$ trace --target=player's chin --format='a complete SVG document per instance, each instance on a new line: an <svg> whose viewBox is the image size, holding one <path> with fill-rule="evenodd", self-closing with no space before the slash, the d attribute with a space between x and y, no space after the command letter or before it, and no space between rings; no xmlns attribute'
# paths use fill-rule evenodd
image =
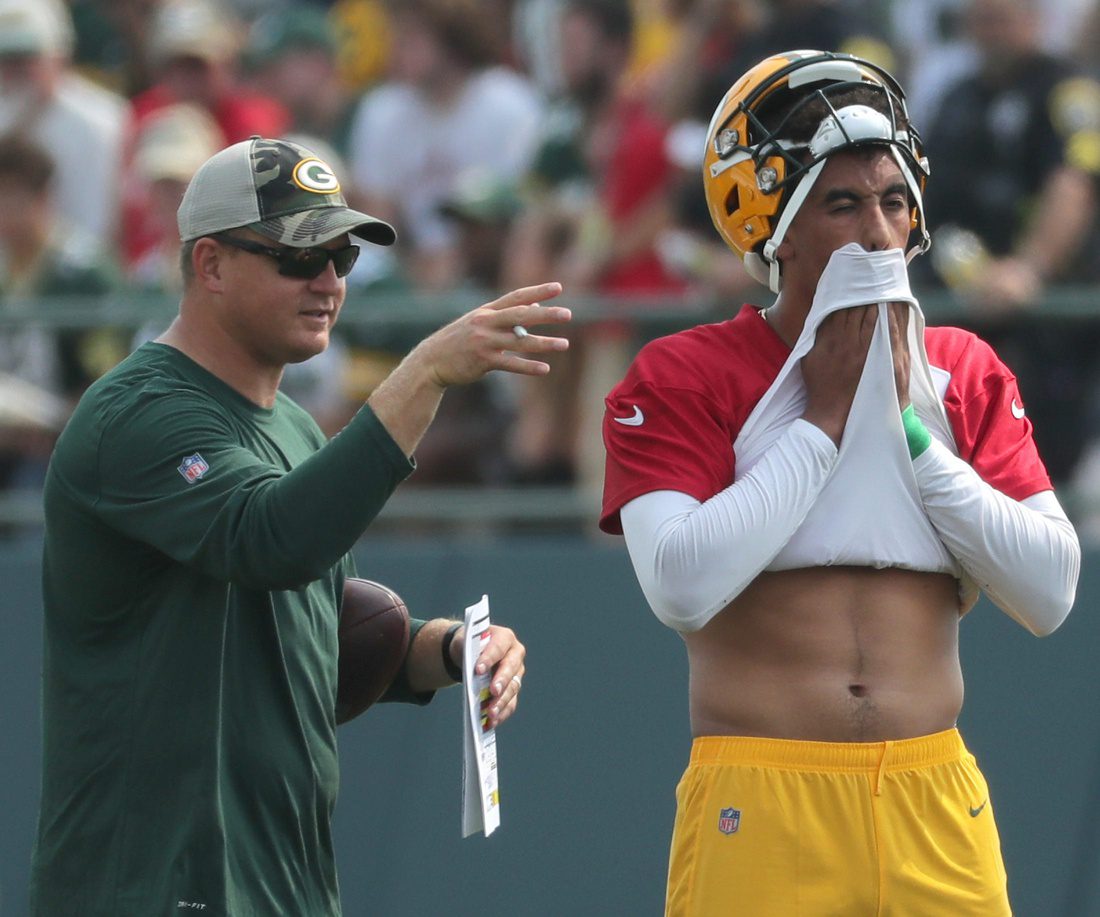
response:
<svg viewBox="0 0 1100 917"><path fill-rule="evenodd" d="M289 344L286 363L301 363L321 353L328 347L330 339L329 330L325 329L316 329L307 333L301 333Z"/></svg>

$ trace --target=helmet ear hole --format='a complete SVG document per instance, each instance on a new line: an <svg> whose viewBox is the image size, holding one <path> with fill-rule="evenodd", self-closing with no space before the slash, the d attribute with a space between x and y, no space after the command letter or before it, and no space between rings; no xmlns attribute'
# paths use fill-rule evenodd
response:
<svg viewBox="0 0 1100 917"><path fill-rule="evenodd" d="M730 216L740 208L740 200L739 189L737 185L733 185L725 201L726 216Z"/></svg>

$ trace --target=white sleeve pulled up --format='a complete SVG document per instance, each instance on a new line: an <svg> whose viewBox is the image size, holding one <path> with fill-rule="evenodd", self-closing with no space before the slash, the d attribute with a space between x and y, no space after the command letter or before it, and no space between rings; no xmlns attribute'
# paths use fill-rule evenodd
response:
<svg viewBox="0 0 1100 917"><path fill-rule="evenodd" d="M936 440L914 462L914 470L926 513L946 546L996 605L1036 636L1049 635L1063 622L1073 605L1080 570L1081 554L1078 536L1052 491L1044 491L1018 502L985 483L973 468Z"/></svg>
<svg viewBox="0 0 1100 917"><path fill-rule="evenodd" d="M823 431L803 419L796 420L746 475L703 503L686 494L669 490L647 493L623 505L620 513L626 544L641 588L659 621L678 631L698 631L746 587L767 566L800 525L837 463L837 447Z"/></svg>

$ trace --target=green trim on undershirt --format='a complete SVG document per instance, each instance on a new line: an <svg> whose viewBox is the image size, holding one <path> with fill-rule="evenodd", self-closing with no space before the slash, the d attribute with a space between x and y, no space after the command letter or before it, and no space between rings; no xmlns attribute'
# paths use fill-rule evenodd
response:
<svg viewBox="0 0 1100 917"><path fill-rule="evenodd" d="M916 413L911 403L902 413L901 417L911 460L915 460L928 449L932 441L932 437Z"/></svg>

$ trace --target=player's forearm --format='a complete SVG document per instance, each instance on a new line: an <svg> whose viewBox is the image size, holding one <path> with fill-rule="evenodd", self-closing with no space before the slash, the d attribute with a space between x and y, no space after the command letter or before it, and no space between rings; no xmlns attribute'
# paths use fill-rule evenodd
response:
<svg viewBox="0 0 1100 917"><path fill-rule="evenodd" d="M1019 503L985 483L973 468L936 441L914 460L914 469L924 508L942 540L978 584L1000 608L1037 636L1049 634L1061 624L1073 605L1080 568L1080 547L1075 531L1050 491Z"/></svg>
<svg viewBox="0 0 1100 917"><path fill-rule="evenodd" d="M434 379L415 349L399 365L378 387L369 397L368 403L394 440L407 456L411 457L434 418L442 398L445 388Z"/></svg>
<svg viewBox="0 0 1100 917"><path fill-rule="evenodd" d="M624 534L639 583L656 616L665 624L679 631L697 631L732 600L768 565L803 521L835 466L838 450L823 432L805 421L797 421L746 476L702 504L685 494L666 491L643 495L621 509Z"/></svg>

